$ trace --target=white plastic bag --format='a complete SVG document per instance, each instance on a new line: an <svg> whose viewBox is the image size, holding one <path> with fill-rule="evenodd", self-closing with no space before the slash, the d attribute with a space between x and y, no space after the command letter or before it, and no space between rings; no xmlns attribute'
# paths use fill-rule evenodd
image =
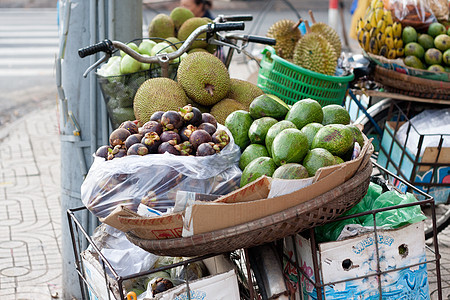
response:
<svg viewBox="0 0 450 300"><path fill-rule="evenodd" d="M139 273L145 271L150 270L158 259L158 256L148 252L135 245L128 240L123 232L105 224L101 224L94 232L92 238L96 246L100 248L100 251L111 264L114 270L122 277ZM92 246L89 246L87 250L93 252Z"/></svg>
<svg viewBox="0 0 450 300"><path fill-rule="evenodd" d="M100 218L106 217L119 205L124 205L136 212L140 203L163 212L174 206L177 191L182 191L220 195L226 194L238 188L242 172L238 166L240 155L240 149L234 142L232 135L228 132L231 138L229 144L219 153L209 156L202 157L192 156L176 156L168 153L160 154L153 154L142 156L128 156L107 161L102 158L96 157L81 188L81 197L84 205L95 215ZM224 126L219 125L219 129L227 130Z"/></svg>
<svg viewBox="0 0 450 300"><path fill-rule="evenodd" d="M425 148L430 147L438 147L441 135L444 135L442 147L450 147L450 140L449 136L450 130L450 108L434 110L426 110L417 115L400 127L396 135L399 143L403 146L407 137L408 139L406 146L414 155L417 154L420 135L424 135L423 143L421 149L420 156L423 155ZM411 128L408 135L408 130L409 122L411 122Z"/></svg>

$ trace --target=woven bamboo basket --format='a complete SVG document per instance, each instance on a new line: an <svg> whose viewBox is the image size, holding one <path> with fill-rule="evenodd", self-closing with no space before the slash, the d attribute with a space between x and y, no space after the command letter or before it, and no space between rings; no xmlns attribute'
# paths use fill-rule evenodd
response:
<svg viewBox="0 0 450 300"><path fill-rule="evenodd" d="M336 218L359 202L364 196L368 189L372 167L370 160L370 154L366 154L361 164L364 167L345 183L317 197L296 206L266 217L246 223L224 229L188 237L159 240L149 240L140 238L129 232L125 234L131 242L149 252L163 256L175 256L190 257L209 254L217 254L231 251L242 248L247 248L274 241L296 233L325 223Z"/></svg>
<svg viewBox="0 0 450 300"><path fill-rule="evenodd" d="M450 82L447 82L422 78L408 75L378 66L376 66L374 73L374 80L384 86L388 91L417 97L435 99L450 100Z"/></svg>

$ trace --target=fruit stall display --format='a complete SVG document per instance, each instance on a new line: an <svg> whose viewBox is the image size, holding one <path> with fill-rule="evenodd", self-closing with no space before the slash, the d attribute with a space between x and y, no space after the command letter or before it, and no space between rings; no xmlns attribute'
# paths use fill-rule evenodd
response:
<svg viewBox="0 0 450 300"><path fill-rule="evenodd" d="M449 77L445 73L450 73L450 29L448 4L435 8L431 4L435 5L441 1L431 1L429 6L422 2L418 4L412 1L407 1L403 4L399 1L389 1L373 0L369 6L365 15L357 24L357 33L358 41L362 49L377 61L385 62L384 67L390 63L393 65L397 64L405 66L409 70L408 74L427 78L427 73L421 70L426 70L432 73L444 73L438 78L444 81L449 81Z"/></svg>
<svg viewBox="0 0 450 300"><path fill-rule="evenodd" d="M144 212L159 216L172 213L180 191L214 196L208 202L237 190L265 176L281 179L313 179L319 169L345 163L357 158L362 147L370 144L358 127L351 125L348 112L340 104L342 99L325 102L319 86L315 87L317 97L303 97L292 103L249 82L231 77L224 63L212 53L215 49L198 40L187 53L174 62L172 78L164 78L157 74L142 77L140 72L158 72L151 66L139 63L126 54L117 55L97 71L98 78L106 81L102 91L110 96L109 102L119 102L115 108L126 108L132 113L115 118L111 115L113 127L108 144L100 146L94 154L94 162L81 188L82 201L91 212L102 220L123 206L134 212ZM313 21L311 26L306 22L307 33L302 37L298 32L298 24L285 20L272 26L267 35L277 39L276 53L284 60L310 72L334 78L341 49L340 40L335 31L326 24ZM128 46L141 54L150 55L172 50L194 30L211 21L191 16L186 10L174 9L169 16L162 14L156 16L149 25L149 38L138 43L130 42ZM118 91L130 86L126 79L132 76L138 84L121 99ZM162 279L157 279L155 285L164 285L163 290L172 288ZM339 87L345 91L350 76ZM285 36L293 33L298 38L294 41ZM120 83L122 88L104 89ZM181 237L180 231L174 237ZM163 39L158 43L155 38Z"/></svg>

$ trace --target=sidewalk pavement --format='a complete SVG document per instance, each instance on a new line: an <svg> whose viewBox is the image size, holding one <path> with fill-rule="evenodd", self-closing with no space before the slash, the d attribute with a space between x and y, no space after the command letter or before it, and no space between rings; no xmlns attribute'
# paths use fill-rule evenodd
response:
<svg viewBox="0 0 450 300"><path fill-rule="evenodd" d="M60 299L62 271L61 262L61 222L65 222L65 212L61 213L60 202L60 143L58 129L58 108L54 101L46 100L39 108L4 128L0 128L0 191L0 298L5 299ZM450 299L450 227L439 235L440 243L442 284L444 299ZM437 299L435 264L428 264L431 299Z"/></svg>

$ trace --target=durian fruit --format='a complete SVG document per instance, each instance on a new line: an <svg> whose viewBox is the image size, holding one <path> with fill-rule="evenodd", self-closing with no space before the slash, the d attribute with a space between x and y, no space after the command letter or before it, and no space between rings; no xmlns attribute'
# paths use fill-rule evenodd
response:
<svg viewBox="0 0 450 300"><path fill-rule="evenodd" d="M328 75L334 75L337 67L337 57L335 49L327 39L320 34L311 31L308 21L304 21L306 26L307 32L298 42L294 50L293 63L309 70Z"/></svg>
<svg viewBox="0 0 450 300"><path fill-rule="evenodd" d="M225 124L225 121L228 115L235 111L239 110L243 110L248 111L248 107L247 107L243 104L233 99L227 98L225 98L220 101L213 106L212 107L210 111L211 114L216 118L217 122L221 124Z"/></svg>
<svg viewBox="0 0 450 300"><path fill-rule="evenodd" d="M321 22L316 22L312 11L310 10L309 9L309 14L311 18L312 24L310 27L312 32L315 32L320 34L324 37L331 43L335 50L337 55L338 59L341 53L342 45L340 37L338 33L332 27L325 23Z"/></svg>
<svg viewBox="0 0 450 300"><path fill-rule="evenodd" d="M276 41L276 45L272 46L275 50L277 55L285 59L292 59L293 55L293 51L297 42L301 37L300 31L298 27L301 22L296 22L287 19L283 19L273 24L268 30L266 36L270 38L274 38Z"/></svg>

